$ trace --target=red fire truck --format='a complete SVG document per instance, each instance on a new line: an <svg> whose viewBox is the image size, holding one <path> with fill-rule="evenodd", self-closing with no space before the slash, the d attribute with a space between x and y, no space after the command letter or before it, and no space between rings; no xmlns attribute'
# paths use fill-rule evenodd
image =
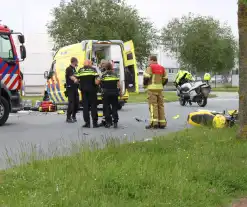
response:
<svg viewBox="0 0 247 207"><path fill-rule="evenodd" d="M24 45L25 41L24 35L18 32L14 32L5 25L0 25L0 126L4 125L8 119L10 113L19 111L21 108L21 104L20 91L22 86L22 82L23 76L20 70L20 62L26 58L26 50ZM13 35L17 35L20 43L20 57L18 57L13 37Z"/></svg>

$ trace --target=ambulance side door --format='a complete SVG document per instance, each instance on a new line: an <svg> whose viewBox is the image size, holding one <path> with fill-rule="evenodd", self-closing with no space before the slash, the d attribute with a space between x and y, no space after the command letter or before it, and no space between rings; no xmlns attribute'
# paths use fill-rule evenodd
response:
<svg viewBox="0 0 247 207"><path fill-rule="evenodd" d="M139 92L138 73L137 63L135 53L134 45L132 40L131 40L124 43L124 58L125 76L125 85L128 92L134 92L138 93Z"/></svg>
<svg viewBox="0 0 247 207"><path fill-rule="evenodd" d="M86 60L92 60L92 50L93 42L94 41L90 40L87 42L86 49Z"/></svg>

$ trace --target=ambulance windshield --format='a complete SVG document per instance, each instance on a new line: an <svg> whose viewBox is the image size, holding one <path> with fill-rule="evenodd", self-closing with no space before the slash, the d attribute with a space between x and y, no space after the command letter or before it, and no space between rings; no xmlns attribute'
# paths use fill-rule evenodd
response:
<svg viewBox="0 0 247 207"><path fill-rule="evenodd" d="M6 59L10 60L14 58L13 53L11 42L9 36L10 35L4 34L0 34L0 58Z"/></svg>

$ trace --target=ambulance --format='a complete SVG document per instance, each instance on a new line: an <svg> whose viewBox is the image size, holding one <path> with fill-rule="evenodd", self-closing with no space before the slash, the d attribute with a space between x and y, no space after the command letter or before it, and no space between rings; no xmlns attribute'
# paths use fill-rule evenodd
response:
<svg viewBox="0 0 247 207"><path fill-rule="evenodd" d="M56 105L68 105L68 100L65 94L66 89L65 86L65 70L70 64L71 57L76 57L79 61L77 69L78 70L83 67L84 61L87 59L92 61L94 66L100 75L101 73L98 65L102 59L112 61L114 70L119 76L122 89L124 95L120 98L119 96L119 111L129 99L129 93L139 93L138 74L137 64L135 54L133 41L124 42L120 40L109 40L105 41L95 40L83 40L82 42L63 47L58 50L54 56L53 61L51 67L49 71L45 71L44 76L46 80L45 93ZM102 104L102 96L99 90L98 97L98 104ZM82 100L83 94L79 93L81 95L80 100Z"/></svg>

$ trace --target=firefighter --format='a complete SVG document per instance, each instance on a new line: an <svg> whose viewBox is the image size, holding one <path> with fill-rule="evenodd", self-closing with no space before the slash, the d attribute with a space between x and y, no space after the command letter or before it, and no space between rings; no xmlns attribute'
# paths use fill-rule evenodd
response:
<svg viewBox="0 0 247 207"><path fill-rule="evenodd" d="M96 69L92 67L92 63L89 59L84 62L84 67L79 70L77 76L80 80L80 86L79 86L82 93L83 114L83 116L85 123L82 127L86 128L90 128L90 120L89 111L91 108L91 115L93 123L93 128L97 128L99 127L98 122L97 101L97 94L98 86L100 82L99 74L97 73Z"/></svg>
<svg viewBox="0 0 247 207"><path fill-rule="evenodd" d="M147 88L148 95L148 99L150 118L150 123L146 128L146 129L150 129L152 128L156 129L158 128L163 129L166 127L167 123L165 116L164 107L164 101L163 90L168 81L168 79L165 68L158 64L157 61L157 57L155 56L150 56L149 61L149 67L145 70L143 84L144 82L144 88Z"/></svg>
<svg viewBox="0 0 247 207"><path fill-rule="evenodd" d="M105 120L105 127L108 128L111 126L111 122L113 121L114 128L118 128L118 122L119 118L118 113L118 99L119 95L122 96L121 92L120 83L118 75L113 72L113 67L112 65L109 61L106 65L106 70L103 74L101 78L101 84L103 100L103 105Z"/></svg>

